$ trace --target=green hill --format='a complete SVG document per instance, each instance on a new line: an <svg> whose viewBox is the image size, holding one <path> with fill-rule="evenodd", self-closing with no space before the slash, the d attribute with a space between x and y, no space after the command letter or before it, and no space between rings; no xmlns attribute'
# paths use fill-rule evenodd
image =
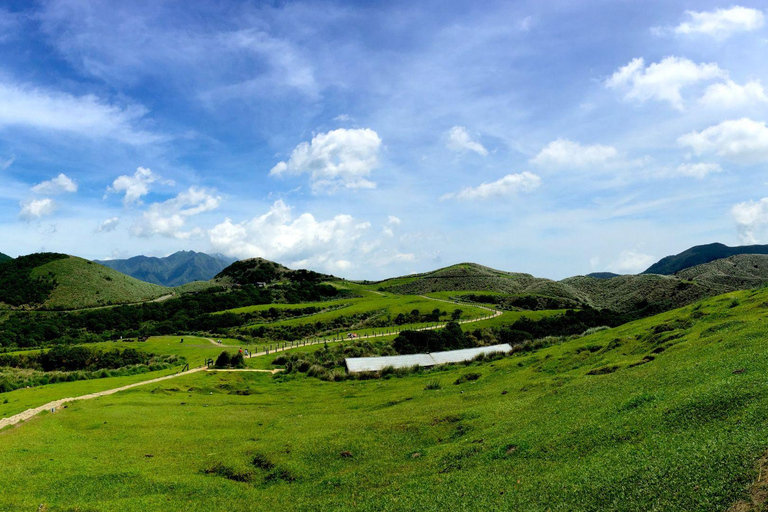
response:
<svg viewBox="0 0 768 512"><path fill-rule="evenodd" d="M557 339L540 349L522 350L506 358L413 373L391 373L384 379L325 382L307 376L228 372L183 373L180 377L96 400L86 400L3 431L0 510L62 509L130 510L175 510L190 506L190 491L195 493L194 510L272 509L327 510L764 510L768 413L768 361L763 326L768 289L723 295L659 315L588 335ZM117 385L88 381L51 385L35 394L23 388L6 394L9 403L0 403L0 414L45 403L60 385L60 396L73 396ZM321 345L299 348L280 355L309 359L312 353L333 350ZM271 368L276 354L248 359L248 365ZM183 344L168 338L168 350L192 350L190 338ZM213 350L204 339L198 339L193 350ZM147 426L162 425L163 436ZM757 499L754 509L743 505ZM38 485L29 486L30 473Z"/></svg>
<svg viewBox="0 0 768 512"><path fill-rule="evenodd" d="M0 254L0 263L14 259L9 256L5 254L1 253Z"/></svg>
<svg viewBox="0 0 768 512"><path fill-rule="evenodd" d="M278 263L261 258L253 258L234 262L215 276L214 282L226 285L254 285L259 283L270 284L282 282L315 282L337 279L332 276L323 274L308 270L292 270Z"/></svg>
<svg viewBox="0 0 768 512"><path fill-rule="evenodd" d="M620 276L620 274L618 274L610 272L594 272L586 275L587 277L591 277L597 279L609 279Z"/></svg>
<svg viewBox="0 0 768 512"><path fill-rule="evenodd" d="M687 268L740 254L768 254L768 245L755 245L730 247L720 243L712 243L693 247L676 255L668 256L655 263L642 273L647 274L654 274L671 275Z"/></svg>
<svg viewBox="0 0 768 512"><path fill-rule="evenodd" d="M558 281L534 277L530 274L505 272L475 264L467 263L451 266L431 272L365 284L368 288L403 294L422 294L460 290L496 292L517 296L541 296L563 299L599 309L609 308L622 313L644 311L646 315L680 307L700 299L728 292L761 286L768 283L768 255L738 255L724 260L717 260L692 268L671 276L654 274L618 275L609 279L599 279L588 276L577 276Z"/></svg>
<svg viewBox="0 0 768 512"><path fill-rule="evenodd" d="M462 263L430 272L367 284L374 289L378 289L395 293L417 295L434 292L468 290L477 291L492 291L520 295L531 294L557 297L580 301L584 301L585 297L580 294L575 290L556 281L534 277L530 274L506 272L472 263Z"/></svg>
<svg viewBox="0 0 768 512"><path fill-rule="evenodd" d="M193 251L179 251L169 256L161 258L142 256L137 256L129 259L97 261L96 262L125 274L143 281L164 286L174 287L184 285L196 281L208 281L236 260L219 254L210 255Z"/></svg>
<svg viewBox="0 0 768 512"><path fill-rule="evenodd" d="M75 309L138 302L155 299L171 292L167 288L143 282L93 262L84 259L56 253L40 253L17 258L0 266L0 303L10 307L30 309Z"/></svg>

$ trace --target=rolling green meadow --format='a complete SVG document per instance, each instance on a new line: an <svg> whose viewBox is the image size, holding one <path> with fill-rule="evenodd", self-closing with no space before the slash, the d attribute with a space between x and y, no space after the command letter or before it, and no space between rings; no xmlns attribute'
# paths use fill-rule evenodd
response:
<svg viewBox="0 0 768 512"><path fill-rule="evenodd" d="M0 510L168 510L338 509L355 510L725 510L740 500L749 500L749 488L758 477L757 461L768 448L768 353L765 349L768 289L731 293L590 335L565 337L552 346L491 361L441 367L369 380L326 382L300 374L201 371L104 397L73 403L0 432ZM0 405L3 417L53 399L114 387L151 376L146 375L57 384L7 393L8 403ZM222 350L201 337L156 337L135 346L158 353L175 353L192 362ZM275 355L248 359L248 367L269 369ZM306 353L323 349L323 344L292 349ZM461 376L473 373L480 377L456 385Z"/></svg>

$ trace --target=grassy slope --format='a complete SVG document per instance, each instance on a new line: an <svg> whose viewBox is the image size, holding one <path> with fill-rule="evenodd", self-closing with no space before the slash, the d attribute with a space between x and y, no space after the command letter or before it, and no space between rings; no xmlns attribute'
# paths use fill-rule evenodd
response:
<svg viewBox="0 0 768 512"><path fill-rule="evenodd" d="M768 352L764 338L768 290L708 299L699 309L691 306L536 352L470 368L457 368L383 381L328 383L302 377L284 382L259 374L200 374L71 406L53 416L45 415L1 433L0 509L35 509L42 503L57 507L139 510L353 509L357 510L450 509L572 510L722 510L744 495L747 485L757 477L752 464L768 447ZM203 472L221 462L249 480L246 484ZM266 456L278 470L258 469L249 463L257 452ZM450 383L469 370L483 374L479 381L456 386ZM616 366L616 372L589 376L590 370ZM439 381L443 389L424 391L427 381ZM653 362L630 367L655 351Z"/></svg>
<svg viewBox="0 0 768 512"><path fill-rule="evenodd" d="M101 306L110 304L131 303L151 300L171 292L168 288L140 281L98 264L76 257L54 261L36 268L32 273L33 277L42 276L52 273L58 284L42 307L48 309L75 309Z"/></svg>

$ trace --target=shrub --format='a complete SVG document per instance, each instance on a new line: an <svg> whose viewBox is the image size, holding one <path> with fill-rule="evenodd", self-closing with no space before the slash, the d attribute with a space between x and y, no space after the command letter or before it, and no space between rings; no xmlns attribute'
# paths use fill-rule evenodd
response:
<svg viewBox="0 0 768 512"><path fill-rule="evenodd" d="M427 390L437 390L441 389L441 386L439 382L435 380L430 380L427 384L424 389Z"/></svg>
<svg viewBox="0 0 768 512"><path fill-rule="evenodd" d="M467 382L474 381L478 380L481 376L481 374L477 373L467 373L462 376L454 382L455 385L459 385Z"/></svg>
<svg viewBox="0 0 768 512"><path fill-rule="evenodd" d="M216 368L226 368L230 367L232 360L231 355L225 351L220 354L216 360L215 365Z"/></svg>
<svg viewBox="0 0 768 512"><path fill-rule="evenodd" d="M244 357L242 353L238 352L238 353L233 356L232 356L230 364L232 368L245 368L245 362Z"/></svg>

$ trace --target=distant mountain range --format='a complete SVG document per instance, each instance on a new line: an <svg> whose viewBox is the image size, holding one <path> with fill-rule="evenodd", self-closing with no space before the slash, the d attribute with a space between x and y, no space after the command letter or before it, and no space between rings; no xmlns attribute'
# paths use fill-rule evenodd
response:
<svg viewBox="0 0 768 512"><path fill-rule="evenodd" d="M720 243L714 243L703 245L695 246L676 255L667 256L649 267L643 274L650 274L671 275L688 268L736 255L745 254L768 254L768 245L755 245L730 247Z"/></svg>
<svg viewBox="0 0 768 512"><path fill-rule="evenodd" d="M163 258L142 256L138 256L127 259L105 260L96 260L96 262L140 280L150 283L171 287L179 286L195 281L208 281L237 260L218 254L211 255L192 251L180 251Z"/></svg>
<svg viewBox="0 0 768 512"><path fill-rule="evenodd" d="M13 259L13 258L5 254L1 253L0 254L0 263Z"/></svg>

